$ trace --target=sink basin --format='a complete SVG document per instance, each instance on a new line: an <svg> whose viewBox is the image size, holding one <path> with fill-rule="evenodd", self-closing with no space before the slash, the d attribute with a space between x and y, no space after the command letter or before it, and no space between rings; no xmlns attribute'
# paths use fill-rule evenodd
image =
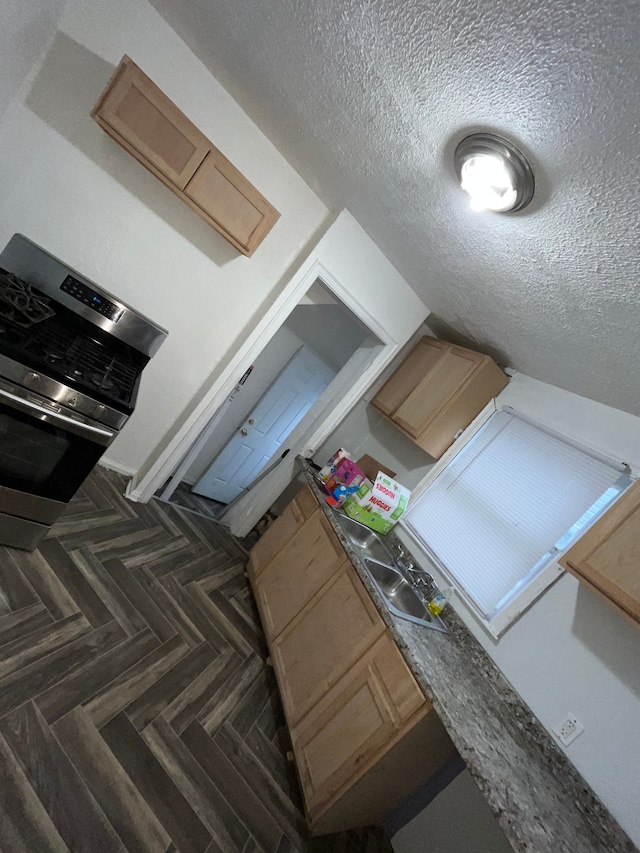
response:
<svg viewBox="0 0 640 853"><path fill-rule="evenodd" d="M446 628L440 618L431 614L424 602L411 585L398 570L365 557L364 564L369 574L390 611L398 616L446 633Z"/></svg>
<svg viewBox="0 0 640 853"><path fill-rule="evenodd" d="M345 515L336 514L335 517L344 532L351 543L364 557L368 557L381 563L388 566L393 566L395 561L377 534L372 530Z"/></svg>
<svg viewBox="0 0 640 853"><path fill-rule="evenodd" d="M377 533L345 515L336 513L334 517L355 549L359 553L370 576L389 610L397 616L443 632L447 630L439 616L432 616L422 598L397 567L393 557Z"/></svg>

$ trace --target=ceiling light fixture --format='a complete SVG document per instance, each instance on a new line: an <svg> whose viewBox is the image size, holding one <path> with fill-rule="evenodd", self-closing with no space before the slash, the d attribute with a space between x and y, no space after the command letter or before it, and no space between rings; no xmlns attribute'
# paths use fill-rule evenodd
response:
<svg viewBox="0 0 640 853"><path fill-rule="evenodd" d="M518 148L504 138L488 133L475 133L462 140L456 149L454 157L456 172L462 188L470 197L470 205L473 210L490 210L498 212L513 212L523 208L532 200L535 184L532 169L526 158Z"/></svg>

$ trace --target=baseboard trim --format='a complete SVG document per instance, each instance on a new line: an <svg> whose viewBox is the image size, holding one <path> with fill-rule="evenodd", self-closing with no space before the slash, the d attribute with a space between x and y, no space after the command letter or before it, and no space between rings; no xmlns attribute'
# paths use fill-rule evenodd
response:
<svg viewBox="0 0 640 853"><path fill-rule="evenodd" d="M103 467L130 478L134 478L137 474L137 470L131 468L118 462L118 461L106 458L100 459L98 464Z"/></svg>

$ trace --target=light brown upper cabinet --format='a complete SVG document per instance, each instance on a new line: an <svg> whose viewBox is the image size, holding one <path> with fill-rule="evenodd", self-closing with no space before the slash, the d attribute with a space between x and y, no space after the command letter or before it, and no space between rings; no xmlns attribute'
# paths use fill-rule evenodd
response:
<svg viewBox="0 0 640 853"><path fill-rule="evenodd" d="M580 580L600 594L636 623L640 623L640 482L635 482L616 502L561 558L560 563Z"/></svg>
<svg viewBox="0 0 640 853"><path fill-rule="evenodd" d="M160 89L141 70L129 57L125 56L92 111L92 116L104 130L243 254L250 257L281 215Z"/></svg>
<svg viewBox="0 0 640 853"><path fill-rule="evenodd" d="M386 416L413 441L435 458L440 458L453 442L460 431L466 428L487 403L507 385L509 379L488 356L429 337L423 337L416 345L372 400L372 405Z"/></svg>

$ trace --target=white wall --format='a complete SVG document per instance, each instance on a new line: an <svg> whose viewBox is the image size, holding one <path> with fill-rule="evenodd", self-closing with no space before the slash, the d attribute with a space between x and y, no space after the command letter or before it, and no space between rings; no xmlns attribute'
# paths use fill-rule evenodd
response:
<svg viewBox="0 0 640 853"><path fill-rule="evenodd" d="M21 92L6 111L0 132L0 246L19 230L169 330L169 338L144 372L136 413L107 454L107 460L136 471L209 384L218 364L279 288L287 270L329 215L323 204L146 0L105 0L99 3L69 0L60 23L60 28L28 93ZM90 110L123 54L128 53L283 214L253 258L242 257L111 139L90 119Z"/></svg>
<svg viewBox="0 0 640 853"><path fill-rule="evenodd" d="M512 853L513 849L501 829L486 800L475 783L469 772L465 769L419 814L392 837L392 845L395 853Z"/></svg>
<svg viewBox="0 0 640 853"><path fill-rule="evenodd" d="M57 23L66 0L0 0L0 119L13 98L17 95L20 88L35 62L40 58L44 49L55 32Z"/></svg>
<svg viewBox="0 0 640 853"><path fill-rule="evenodd" d="M341 369L366 338L370 336L368 329L360 324L344 307L338 304L299 304L287 319L286 324L299 338L305 341L318 357L337 372Z"/></svg>
<svg viewBox="0 0 640 853"><path fill-rule="evenodd" d="M267 345L257 360L249 377L237 393L215 429L183 479L191 485L201 476L224 446L297 351L303 346L303 342L284 324Z"/></svg>
<svg viewBox="0 0 640 853"><path fill-rule="evenodd" d="M493 660L549 731L571 711L585 725L585 732L566 749L567 755L636 844L640 846L640 811L637 804L640 788L640 632L613 609L566 573L497 641L491 639L457 597L452 604ZM516 410L552 428L631 465L640 466L640 418L519 374L498 397L498 403L513 406ZM407 544L415 550L414 542L400 531Z"/></svg>
<svg viewBox="0 0 640 853"><path fill-rule="evenodd" d="M338 302L328 289L322 285L321 281L315 281L299 301L299 305L336 305Z"/></svg>

